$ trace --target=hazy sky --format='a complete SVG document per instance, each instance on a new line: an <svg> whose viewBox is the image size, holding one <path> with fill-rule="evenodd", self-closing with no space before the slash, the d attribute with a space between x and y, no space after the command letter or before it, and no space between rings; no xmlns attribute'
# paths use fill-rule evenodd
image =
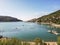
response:
<svg viewBox="0 0 60 45"><path fill-rule="evenodd" d="M0 0L0 15L3 16L1 15L6 16L10 16L18 18L18 19L27 20L34 18L40 17L40 16L48 14L52 12L60 9L60 0Z"/></svg>

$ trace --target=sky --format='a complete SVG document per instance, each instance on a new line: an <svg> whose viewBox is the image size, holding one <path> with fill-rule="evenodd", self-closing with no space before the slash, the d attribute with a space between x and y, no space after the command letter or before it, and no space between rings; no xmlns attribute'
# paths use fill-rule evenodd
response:
<svg viewBox="0 0 60 45"><path fill-rule="evenodd" d="M35 18L42 17L40 16L46 15L50 13L55 11L60 10L60 0L0 0L0 16L9 16L16 17L17 18L25 21L28 20Z"/></svg>

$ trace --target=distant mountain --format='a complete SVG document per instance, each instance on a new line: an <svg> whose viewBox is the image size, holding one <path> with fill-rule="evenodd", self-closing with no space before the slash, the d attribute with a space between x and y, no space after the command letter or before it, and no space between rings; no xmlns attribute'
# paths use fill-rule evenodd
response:
<svg viewBox="0 0 60 45"><path fill-rule="evenodd" d="M12 22L23 21L16 18L8 16L0 16L0 22Z"/></svg>
<svg viewBox="0 0 60 45"><path fill-rule="evenodd" d="M33 19L26 21L28 22L36 22L37 19L35 18Z"/></svg>
<svg viewBox="0 0 60 45"><path fill-rule="evenodd" d="M59 10L57 11L56 11L50 14L40 17L35 20L34 21L35 22L37 22L42 23L40 22L48 23L52 22L53 23L60 24L60 10ZM32 21L33 22L33 20L30 20L30 23Z"/></svg>

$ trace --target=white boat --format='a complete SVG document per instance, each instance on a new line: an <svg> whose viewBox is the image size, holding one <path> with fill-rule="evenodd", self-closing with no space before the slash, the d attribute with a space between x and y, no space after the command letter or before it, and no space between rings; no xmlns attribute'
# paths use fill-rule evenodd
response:
<svg viewBox="0 0 60 45"><path fill-rule="evenodd" d="M48 32L51 32L51 30L48 30Z"/></svg>
<svg viewBox="0 0 60 45"><path fill-rule="evenodd" d="M58 35L60 33L55 32L57 31L52 30L48 30L49 33L54 33L52 34Z"/></svg>

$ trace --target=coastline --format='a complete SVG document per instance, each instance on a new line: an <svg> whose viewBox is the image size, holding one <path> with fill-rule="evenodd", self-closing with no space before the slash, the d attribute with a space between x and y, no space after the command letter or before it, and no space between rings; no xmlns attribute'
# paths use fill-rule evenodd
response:
<svg viewBox="0 0 60 45"><path fill-rule="evenodd" d="M60 28L60 24L50 23L41 22L40 24L48 24L54 27L59 28Z"/></svg>
<svg viewBox="0 0 60 45"><path fill-rule="evenodd" d="M52 23L51 25L57 28L60 28L60 24L58 24Z"/></svg>

